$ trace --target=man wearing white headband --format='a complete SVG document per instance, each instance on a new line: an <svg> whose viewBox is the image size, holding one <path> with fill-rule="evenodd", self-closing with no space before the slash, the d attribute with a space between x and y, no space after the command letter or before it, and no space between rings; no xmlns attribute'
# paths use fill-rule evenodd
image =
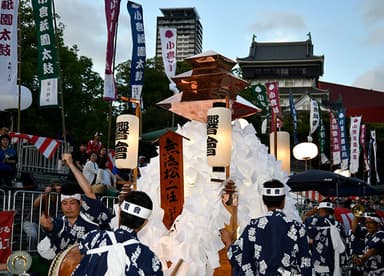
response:
<svg viewBox="0 0 384 276"><path fill-rule="evenodd" d="M60 199L63 215L55 218L50 217L45 214L41 215L40 219L40 223L50 240L56 254L64 250L71 245L77 243L80 238L89 231L101 228L109 228L109 223L112 216L111 211L106 208L96 196L93 192L90 184L73 162L71 154L65 153L63 157L64 162L71 170L77 181L78 185L67 184L62 187ZM56 255L46 255L43 251L39 252L42 256L48 259L53 259ZM84 197L79 193L84 192Z"/></svg>
<svg viewBox="0 0 384 276"><path fill-rule="evenodd" d="M342 225L333 217L335 204L328 199L325 199L315 208L307 212L304 216L304 222L310 241L309 239L312 255L312 260L315 270L314 275L341 275L341 268L346 260L345 255L345 234Z"/></svg>
<svg viewBox="0 0 384 276"><path fill-rule="evenodd" d="M236 275L312 275L312 268L306 232L302 224L296 221L288 221L282 210L285 204L285 186L279 181L274 179L263 184L263 201L268 210L265 216L251 220L240 236L229 248L227 254L235 276ZM225 244L231 243L226 239L222 233L222 237Z"/></svg>
<svg viewBox="0 0 384 276"><path fill-rule="evenodd" d="M148 195L141 191L131 191L125 195L118 212L119 220L119 227L114 231L95 230L87 234L81 239L79 244L80 252L84 256L79 265L73 273L72 276L81 276L85 275L100 276L108 275L111 276L134 275L163 275L160 259L152 252L150 248L139 241L137 234L146 224L150 215L151 215L153 206L152 201Z"/></svg>
<svg viewBox="0 0 384 276"><path fill-rule="evenodd" d="M354 256L353 261L354 265L359 265L364 267L364 275L384 275L384 232L382 229L382 219L378 216L374 210L370 210L363 215L363 216L367 230L368 231L365 237L365 247L362 254L358 256Z"/></svg>

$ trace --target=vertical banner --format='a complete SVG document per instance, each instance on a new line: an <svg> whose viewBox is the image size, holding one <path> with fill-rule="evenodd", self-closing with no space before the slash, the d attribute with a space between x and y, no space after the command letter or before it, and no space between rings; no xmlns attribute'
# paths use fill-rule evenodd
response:
<svg viewBox="0 0 384 276"><path fill-rule="evenodd" d="M177 34L177 28L162 27L158 29L161 43L162 53L162 58L165 72L170 82L170 89L176 93L180 92L176 89L176 85L171 78L175 76L177 62L176 64Z"/></svg>
<svg viewBox="0 0 384 276"><path fill-rule="evenodd" d="M320 153L321 164L325 164L329 163L329 159L327 157L325 153L325 143L326 137L325 130L322 113L320 108L319 106L319 110L320 128L320 133L319 137L320 137L319 141Z"/></svg>
<svg viewBox="0 0 384 276"><path fill-rule="evenodd" d="M58 100L58 79L59 73L57 61L57 56L55 42L55 36L52 18L53 18L51 0L46 0L42 1L38 0L32 0L33 11L37 32L38 56L38 71L40 83L40 107L57 107L59 103Z"/></svg>
<svg viewBox="0 0 384 276"><path fill-rule="evenodd" d="M374 158L374 163L376 175L376 183L380 183L380 180L378 172L377 163L377 151L376 134L376 130L372 130L371 133L371 141L373 150Z"/></svg>
<svg viewBox="0 0 384 276"><path fill-rule="evenodd" d="M340 139L340 135L339 126L337 120L335 116L332 112L332 111L329 113L330 119L330 131L331 151L331 155L332 163L333 165L337 165L341 163L341 156Z"/></svg>
<svg viewBox="0 0 384 276"><path fill-rule="evenodd" d="M6 264L8 258L11 254L12 248L11 240L12 232L14 217L15 212L13 211L1 211L0 214L0 264Z"/></svg>
<svg viewBox="0 0 384 276"><path fill-rule="evenodd" d="M271 82L264 84L266 85L267 93L269 100L271 108L271 119L272 117L271 125L271 129L270 133L276 131L276 127L278 128L282 126L282 122L281 122L279 117L281 117L282 113L281 114L281 109L279 101L279 93L278 82Z"/></svg>
<svg viewBox="0 0 384 276"><path fill-rule="evenodd" d="M105 70L104 87L104 100L109 101L116 100L117 94L114 76L114 68L113 68L115 52L116 51L115 38L117 30L117 27L120 10L120 6L121 0L105 0L105 11L107 30L107 35L106 58Z"/></svg>
<svg viewBox="0 0 384 276"><path fill-rule="evenodd" d="M128 12L130 16L131 20L132 46L132 56L130 72L130 78L131 98L141 101L141 97L142 89L144 81L144 73L146 57L145 39L143 19L143 15L142 6L131 1L128 1L127 6Z"/></svg>
<svg viewBox="0 0 384 276"><path fill-rule="evenodd" d="M366 148L366 125L364 124L361 125L360 136L360 143L362 150L364 162L364 171L366 171L370 170L369 166L367 153Z"/></svg>
<svg viewBox="0 0 384 276"><path fill-rule="evenodd" d="M250 91L255 100L254 103L255 103L257 107L261 108L263 112L267 113L269 109L269 105L268 98L266 92L266 88L263 84L259 83L255 84L257 85L252 85L249 89L252 91Z"/></svg>
<svg viewBox="0 0 384 276"><path fill-rule="evenodd" d="M340 109L338 113L338 122L340 130L340 139L341 159L341 164L340 169L343 170L347 170L349 161L348 146L346 130L345 113L344 109Z"/></svg>
<svg viewBox="0 0 384 276"><path fill-rule="evenodd" d="M183 137L173 131L169 131L159 138L160 182L160 187L161 207L164 211L163 224L169 229L170 229L175 220L182 212L184 203L184 191L183 168Z"/></svg>
<svg viewBox="0 0 384 276"><path fill-rule="evenodd" d="M13 1L1 1L0 35L0 94L10 94L13 88L15 88L17 84L17 61L18 55L17 48L18 44L17 40L18 16L18 0Z"/></svg>
<svg viewBox="0 0 384 276"><path fill-rule="evenodd" d="M294 98L291 90L290 89L289 96L289 102L290 110L292 117L293 127L293 131L294 145L296 145L298 144L297 131L297 114L295 105L294 100Z"/></svg>
<svg viewBox="0 0 384 276"><path fill-rule="evenodd" d="M320 119L319 111L319 107L317 101L313 99L311 99L310 102L310 128L309 137L312 137L312 134L315 132L319 125Z"/></svg>
<svg viewBox="0 0 384 276"><path fill-rule="evenodd" d="M351 116L350 135L350 170L351 174L356 174L359 168L359 159L360 153L359 140L360 132L361 116L353 116L352 118Z"/></svg>

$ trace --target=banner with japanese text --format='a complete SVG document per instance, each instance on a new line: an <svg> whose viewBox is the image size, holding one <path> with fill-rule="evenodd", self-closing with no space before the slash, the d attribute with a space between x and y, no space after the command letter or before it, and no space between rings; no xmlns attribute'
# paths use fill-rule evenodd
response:
<svg viewBox="0 0 384 276"><path fill-rule="evenodd" d="M37 31L38 59L38 72L40 83L40 102L39 100L40 107L56 107L59 105L58 96L58 81L59 71L57 61L57 55L55 43L55 35L53 23L53 19L52 4L51 0L46 0L42 1L38 0L32 0L34 18Z"/></svg>
<svg viewBox="0 0 384 276"><path fill-rule="evenodd" d="M104 87L104 100L110 101L116 100L117 93L114 75L114 59L116 48L115 42L116 42L115 36L116 38L117 27L120 10L120 6L121 0L105 0L105 11L107 30L107 35L106 58L105 70Z"/></svg>
<svg viewBox="0 0 384 276"><path fill-rule="evenodd" d="M164 68L165 73L168 78L170 82L170 89L177 93L178 91L175 84L171 78L175 76L177 63L176 57L177 51L177 29L168 27L160 27L159 30L160 42L161 40L162 57Z"/></svg>
<svg viewBox="0 0 384 276"><path fill-rule="evenodd" d="M371 139L370 142L372 146L371 148L373 149L374 166L376 174L376 183L380 183L380 178L378 173L377 162L377 149L376 134L376 130L372 130L370 131L371 135ZM371 167L372 169L372 166Z"/></svg>
<svg viewBox="0 0 384 276"><path fill-rule="evenodd" d="M361 125L360 136L360 145L362 150L364 163L364 171L366 171L370 170L369 163L368 164L368 159L366 147L366 125L364 124Z"/></svg>
<svg viewBox="0 0 384 276"><path fill-rule="evenodd" d="M341 162L340 169L342 170L346 170L348 169L349 161L349 156L347 136L346 128L345 111L344 109L340 109L338 112L338 121L340 132L340 144L341 158Z"/></svg>
<svg viewBox="0 0 384 276"><path fill-rule="evenodd" d="M270 83L265 83L267 93L270 104L271 110L271 131L269 132L274 132L276 131L276 127L278 128L282 126L282 122L280 119L282 114L281 111L279 93L278 82L268 82Z"/></svg>
<svg viewBox="0 0 384 276"><path fill-rule="evenodd" d="M164 211L163 223L169 230L175 220L182 212L184 203L184 190L183 167L183 137L177 133L172 131L168 131L159 138L159 148L160 170L160 189L161 207Z"/></svg>
<svg viewBox="0 0 384 276"><path fill-rule="evenodd" d="M311 99L310 102L310 128L309 137L312 137L313 133L315 132L319 125L320 119L319 111L319 107L317 101L313 99Z"/></svg>
<svg viewBox="0 0 384 276"><path fill-rule="evenodd" d="M131 21L132 47L132 55L130 71L130 78L131 98L141 101L141 97L142 89L144 81L144 73L146 57L145 39L142 6L138 4L131 1L128 1L127 6Z"/></svg>
<svg viewBox="0 0 384 276"><path fill-rule="evenodd" d="M332 163L333 165L337 165L341 163L341 158L340 137L340 132L338 122L336 117L332 112L329 113L330 119L330 131L331 151L331 155Z"/></svg>
<svg viewBox="0 0 384 276"><path fill-rule="evenodd" d="M17 43L18 35L18 0L12 1L1 1L0 35L0 94L10 94L12 90L17 84L17 76L18 72L17 68L18 50L18 41Z"/></svg>
<svg viewBox="0 0 384 276"><path fill-rule="evenodd" d="M15 211L1 211L0 214L0 264L4 264L7 263L7 258L11 255L12 249L11 238L12 240L12 231L14 219Z"/></svg>
<svg viewBox="0 0 384 276"><path fill-rule="evenodd" d="M289 102L290 110L292 117L293 127L293 131L294 145L296 145L298 144L297 131L297 114L295 105L294 100L294 98L291 90L290 89L289 96Z"/></svg>
<svg viewBox="0 0 384 276"><path fill-rule="evenodd" d="M325 153L325 146L326 134L325 129L322 112L320 106L319 108L319 116L320 122L319 127L320 125L319 142L320 156L320 160L321 164L325 164L329 163L329 160Z"/></svg>
<svg viewBox="0 0 384 276"><path fill-rule="evenodd" d="M360 147L359 139L360 133L361 116L353 116L352 118L351 116L350 133L350 162L349 169L351 173L352 174L358 173L357 172L359 168Z"/></svg>

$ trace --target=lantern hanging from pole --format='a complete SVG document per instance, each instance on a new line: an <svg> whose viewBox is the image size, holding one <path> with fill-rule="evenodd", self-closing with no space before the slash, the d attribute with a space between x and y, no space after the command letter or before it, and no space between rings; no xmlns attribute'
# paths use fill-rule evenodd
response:
<svg viewBox="0 0 384 276"><path fill-rule="evenodd" d="M297 144L293 149L293 153L294 157L298 160L310 160L314 158L318 155L318 149L316 145L314 143L310 142L304 142Z"/></svg>
<svg viewBox="0 0 384 276"><path fill-rule="evenodd" d="M115 150L115 159L116 167L120 169L133 169L137 167L138 152L139 132L139 119L137 116L130 114L124 114L118 116L116 120Z"/></svg>
<svg viewBox="0 0 384 276"><path fill-rule="evenodd" d="M231 127L232 114L231 109L227 108L225 102L217 102L213 103L213 107L208 110L207 115L207 155L208 165L214 167L225 167L230 165L231 158L232 140L232 125Z"/></svg>
<svg viewBox="0 0 384 276"><path fill-rule="evenodd" d="M275 155L276 157L276 160L280 160L282 163L282 168L285 172L290 173L290 137L288 132L284 131L277 131L277 154L276 156L274 151L275 151L274 140L275 142L274 132L270 133L270 154Z"/></svg>

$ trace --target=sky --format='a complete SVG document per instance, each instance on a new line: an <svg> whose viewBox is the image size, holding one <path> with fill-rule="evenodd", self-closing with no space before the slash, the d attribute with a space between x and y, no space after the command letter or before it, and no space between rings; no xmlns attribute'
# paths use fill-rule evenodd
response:
<svg viewBox="0 0 384 276"><path fill-rule="evenodd" d="M235 2L226 0L144 0L135 2L143 6L147 58L155 57L156 29L156 18L162 15L160 8L194 7L198 12L203 28L203 51L212 50L234 60L248 56L253 34L256 34L256 42L282 42L305 41L310 31L315 55L324 56L324 74L319 80L350 86L376 90L384 93L384 0L240 0ZM60 15L60 22L65 25L64 36L65 44L71 46L75 44L79 47L79 54L91 58L94 65L94 70L104 76L106 39L107 35L103 0L67 0L55 2L56 13ZM131 58L132 52L131 44L130 21L126 5L127 0L121 0L119 23L117 36L116 65Z"/></svg>

